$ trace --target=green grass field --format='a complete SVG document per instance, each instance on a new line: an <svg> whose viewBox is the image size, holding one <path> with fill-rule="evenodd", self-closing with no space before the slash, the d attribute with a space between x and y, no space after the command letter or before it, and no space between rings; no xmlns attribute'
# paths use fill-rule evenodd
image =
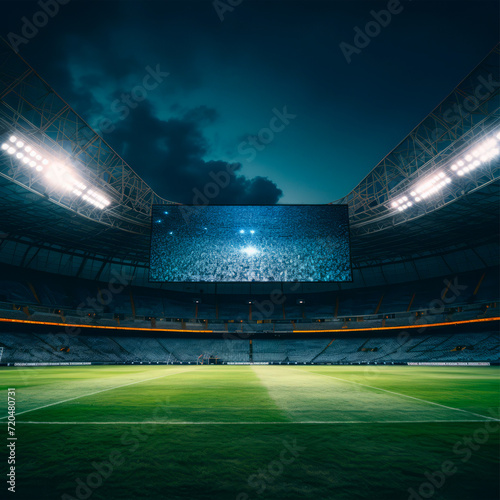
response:
<svg viewBox="0 0 500 500"><path fill-rule="evenodd" d="M2 423L7 421L7 388L16 388L16 493L12 496L3 480L0 498L35 499L266 499L495 499L499 498L499 469L500 385L498 368L307 366L98 366L89 367L7 368L0 369L0 404ZM2 477L8 470L6 451L2 452ZM7 436L5 424L3 451Z"/></svg>

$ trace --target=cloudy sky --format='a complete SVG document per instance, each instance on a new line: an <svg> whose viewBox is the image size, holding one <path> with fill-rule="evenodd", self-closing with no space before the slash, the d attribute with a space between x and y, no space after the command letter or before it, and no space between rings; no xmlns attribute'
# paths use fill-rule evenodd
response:
<svg viewBox="0 0 500 500"><path fill-rule="evenodd" d="M484 0L464 1L397 0L381 1L288 1L284 0L122 1L45 0L37 1L4 1L0 31L71 106L89 122L159 194L173 201L193 203L194 189L203 189L215 174L223 181L229 164L231 183L218 195L217 203L328 203L345 195L463 79L498 41L498 3ZM45 22L41 5L52 11Z"/></svg>

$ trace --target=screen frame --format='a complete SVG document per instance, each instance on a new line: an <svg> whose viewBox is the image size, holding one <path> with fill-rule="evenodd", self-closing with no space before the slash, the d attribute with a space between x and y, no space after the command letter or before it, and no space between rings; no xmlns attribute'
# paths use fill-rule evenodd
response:
<svg viewBox="0 0 500 500"><path fill-rule="evenodd" d="M210 284L214 285L219 284L244 285L255 284L286 284L290 283L305 284L333 284L354 283L354 275L352 263L352 253L351 232L349 212L349 206L347 203L337 204L333 203L319 204L254 204L250 205L228 204L210 204L200 205L171 203L173 204L152 204L151 208L150 223L150 235L148 271L148 283L165 284ZM331 206L341 206L347 208L347 227L349 251L349 262L351 279L339 281L300 281L296 280L284 281L213 281L206 280L190 281L171 281L151 279L151 260L152 248L154 209L157 207L241 207L245 206L252 207L263 207L286 206L302 207L311 206L317 207L320 206Z"/></svg>

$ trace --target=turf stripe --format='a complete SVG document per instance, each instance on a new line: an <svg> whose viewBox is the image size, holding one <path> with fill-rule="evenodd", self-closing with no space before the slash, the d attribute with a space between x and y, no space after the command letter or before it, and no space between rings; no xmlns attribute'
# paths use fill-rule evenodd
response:
<svg viewBox="0 0 500 500"><path fill-rule="evenodd" d="M385 392L399 396L408 398L434 405L448 409L463 412L468 413L475 416L490 420L496 421L500 421L500 419L479 414L463 409L448 406L434 402L415 397L381 388L357 382L350 380L324 374L313 372L315 371L306 370L308 373L320 376L331 378L341 381L350 383L377 390ZM303 371L293 368L288 369L299 371Z"/></svg>
<svg viewBox="0 0 500 500"><path fill-rule="evenodd" d="M54 422L32 421L17 421L17 424L52 425L301 425L354 424L412 424L435 423L484 423L486 420L421 420L399 421L395 420L379 421L363 421L358 420L354 421L298 421L294 422L290 421L278 421L262 422L258 421L240 422L223 422L215 421L211 422L181 421L131 421L99 422L95 421L89 422L76 421L70 422Z"/></svg>
<svg viewBox="0 0 500 500"><path fill-rule="evenodd" d="M19 415L30 412L35 411L56 405L82 398L105 392L141 383L159 379L172 375L180 374L188 372L193 371L193 369L189 370L183 370L172 373L167 373L167 374L156 377L141 380L109 388L104 389L87 394L82 395L56 402L41 406L37 408L21 411L23 412L16 412L16 416ZM8 415L0 418L0 420L8 418Z"/></svg>

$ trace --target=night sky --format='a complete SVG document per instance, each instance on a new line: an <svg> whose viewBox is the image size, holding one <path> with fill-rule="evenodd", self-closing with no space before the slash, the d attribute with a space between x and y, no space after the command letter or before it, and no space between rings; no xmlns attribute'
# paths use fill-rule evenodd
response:
<svg viewBox="0 0 500 500"><path fill-rule="evenodd" d="M344 196L387 154L485 57L499 39L498 5L496 1L325 1L261 1L243 0L167 1L59 1L58 12L44 23L42 14L37 34L22 38L23 26L41 11L40 3L16 0L2 3L0 34L17 45L19 52L80 115L85 118L160 196L183 203L197 203L194 189L202 191L215 173L225 186L211 202L220 204L287 203L326 203ZM369 21L374 34L362 48L354 44L355 27L364 32ZM382 12L378 25L372 12L393 9L390 21Z"/></svg>

